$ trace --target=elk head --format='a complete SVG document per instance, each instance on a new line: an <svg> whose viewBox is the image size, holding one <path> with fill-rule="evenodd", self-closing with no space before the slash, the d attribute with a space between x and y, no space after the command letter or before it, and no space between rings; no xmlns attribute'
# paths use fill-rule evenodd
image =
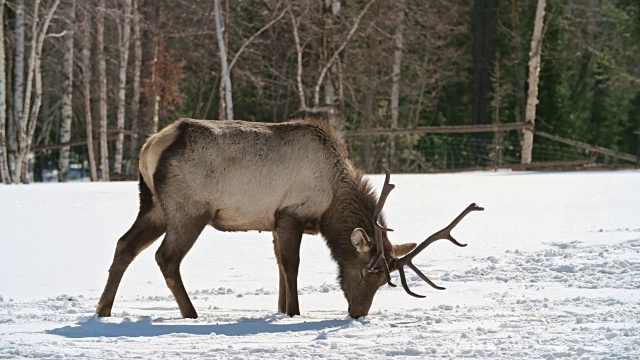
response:
<svg viewBox="0 0 640 360"><path fill-rule="evenodd" d="M367 315L376 292L385 282L392 287L397 287L391 281L390 271L398 270L403 288L409 295L420 298L424 297L413 292L409 289L404 271L405 266L409 267L423 280L436 289L441 290L446 289L435 284L412 263L412 259L435 241L445 239L460 247L467 246L458 242L451 234L452 229L469 213L473 211L481 211L485 209L472 203L446 227L430 236L418 246L414 243L410 243L391 246L386 233L392 230L380 223L380 216L386 200L390 192L394 189L395 185L390 183L390 173L387 169L384 186L375 210L373 221L375 231L373 241L362 228L356 228L351 235L351 240L359 255L360 265L342 270L348 274L341 274L342 287L349 304L349 316L356 318ZM387 256L385 256L385 246L387 250ZM372 250L375 243L375 251Z"/></svg>

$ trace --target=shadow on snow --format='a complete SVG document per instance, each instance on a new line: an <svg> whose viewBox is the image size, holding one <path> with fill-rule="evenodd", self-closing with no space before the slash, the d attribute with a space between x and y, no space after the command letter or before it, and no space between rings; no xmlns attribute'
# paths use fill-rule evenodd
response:
<svg viewBox="0 0 640 360"><path fill-rule="evenodd" d="M195 335L207 335L214 334L232 336L252 335L262 333L317 331L346 326L355 320L349 319L316 321L288 324L281 324L273 323L274 319L270 318L243 319L236 323L224 324L163 324L153 323L150 317L140 317L136 322L126 318L120 323L114 323L104 322L96 316L72 326L66 326L45 331L49 334L59 335L69 338L110 337L144 337L157 336L180 333Z"/></svg>

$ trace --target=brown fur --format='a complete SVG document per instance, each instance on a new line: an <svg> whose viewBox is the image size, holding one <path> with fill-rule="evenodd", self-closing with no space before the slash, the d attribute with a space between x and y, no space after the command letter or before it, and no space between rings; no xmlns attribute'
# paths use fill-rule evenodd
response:
<svg viewBox="0 0 640 360"><path fill-rule="evenodd" d="M107 283L97 309L98 316L109 316L118 285L126 268L139 252L166 231L166 236L156 254L156 260L177 302L183 317L198 317L183 285L179 269L180 263L207 224L224 231L260 230L273 232L275 252L279 267L280 281L279 310L292 316L300 313L297 294L297 279L301 238L303 233L321 233L330 248L332 257L338 263L340 283L349 304L349 314L354 317L367 315L376 291L385 281L383 274L367 272L366 268L376 249L370 238L374 235L373 216L377 199L363 173L355 168L348 157L346 146L335 138L328 124L322 120L306 119L277 124L254 123L237 121L210 121L182 119L149 138L142 149L140 157L140 187L141 209L134 226L119 240ZM400 249L391 245L385 235L384 242L385 256L389 259L411 249L415 244Z"/></svg>

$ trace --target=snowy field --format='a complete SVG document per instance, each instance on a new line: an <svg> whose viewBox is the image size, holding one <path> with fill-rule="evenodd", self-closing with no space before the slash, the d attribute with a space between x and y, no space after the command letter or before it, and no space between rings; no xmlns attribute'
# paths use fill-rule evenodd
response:
<svg viewBox="0 0 640 360"><path fill-rule="evenodd" d="M106 279L117 239L129 228L138 211L136 183L79 183L18 186L0 186L0 358L129 358L236 359L253 358L284 359L313 358L358 359L399 358L640 359L640 171L570 173L480 173L429 175L392 175L396 187L385 208L393 242L420 241L446 225L472 201L487 209L469 214L453 232L457 239L470 245L461 249L445 241L434 244L413 261L435 282L448 288L437 292L411 273L408 280L413 291L428 296L424 299L412 298L400 288L383 287L378 291L368 318L353 320L347 317L347 304L335 280L336 268L321 237L307 236L303 239L299 280L301 316L291 318L277 313L277 268L269 233L220 233L208 227L183 263L183 278L200 317L195 320L183 320L153 258L160 241L137 257L122 280L111 318L99 319L92 316ZM377 189L382 185L383 175L369 177Z"/></svg>

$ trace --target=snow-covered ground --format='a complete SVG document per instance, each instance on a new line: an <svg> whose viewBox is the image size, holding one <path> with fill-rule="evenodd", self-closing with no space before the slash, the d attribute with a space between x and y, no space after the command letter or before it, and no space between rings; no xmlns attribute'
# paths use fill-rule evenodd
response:
<svg viewBox="0 0 640 360"><path fill-rule="evenodd" d="M132 182L103 184L79 183L0 187L0 358L261 358L277 359L318 358L356 359L397 358L516 358L525 359L594 358L638 359L640 355L640 171L575 173L515 173L509 172L427 175L392 175L396 189L390 196L385 210L393 242L419 241L446 225L471 202L476 202L487 210L470 214L454 231L457 239L470 245L461 249L445 241L434 244L413 262L447 291L436 291L411 274L409 280L412 290L428 296L424 299L411 298L400 288L381 287L368 318L355 321L346 317L347 304L335 280L336 269L321 238L308 236L303 239L299 282L301 315L291 318L277 313L277 269L269 233L222 233L208 228L182 263L183 277L200 317L196 320L182 319L155 263L154 253L159 241L135 260L122 280L111 318L99 319L93 316L119 236L129 228L137 213L137 184ZM383 176L369 177L379 189Z"/></svg>

